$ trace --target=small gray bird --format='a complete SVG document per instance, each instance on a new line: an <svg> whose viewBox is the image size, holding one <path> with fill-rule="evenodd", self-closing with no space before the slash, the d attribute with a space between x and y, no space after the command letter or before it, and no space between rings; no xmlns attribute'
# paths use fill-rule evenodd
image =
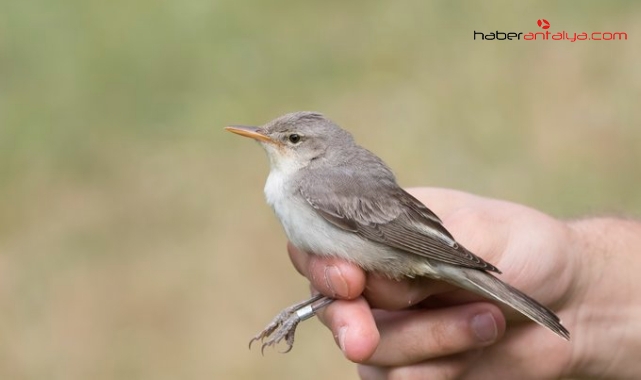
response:
<svg viewBox="0 0 641 380"><path fill-rule="evenodd" d="M228 131L257 140L267 152L271 168L264 190L267 202L272 206L290 240L297 248L312 254L336 256L354 263L366 270L381 273L393 279L424 277L445 281L456 286L507 305L569 341L569 332L553 312L530 297L493 276L490 272L501 273L498 269L458 244L434 213L398 185L392 172L380 158L354 142L352 135L319 113L311 112L295 112L280 117L260 127L227 126ZM284 339L288 346L286 352L292 349L296 327L300 321L314 316L316 311L334 300L318 294L310 299L285 309L259 334L249 344L261 339L263 348L275 345Z"/></svg>

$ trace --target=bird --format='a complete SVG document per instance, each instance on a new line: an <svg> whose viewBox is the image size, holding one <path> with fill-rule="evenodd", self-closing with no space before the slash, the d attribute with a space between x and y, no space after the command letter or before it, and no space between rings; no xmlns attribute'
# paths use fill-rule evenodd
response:
<svg viewBox="0 0 641 380"><path fill-rule="evenodd" d="M366 271L379 273L391 279L401 279L425 277L446 282L512 308L566 340L570 340L570 334L553 311L517 289L500 280L496 275L502 274L498 268L471 252L455 240L437 215L398 184L392 171L378 156L356 143L352 135L319 112L301 111L283 115L259 127L231 125L224 128L230 132L257 140L266 152L271 166L265 185L264 194L267 202L273 209L291 243L300 250L317 255L338 257L356 264ZM251 340L249 346L256 341L262 341L261 351L284 340L287 344L286 353L292 349L297 325L303 320L313 317L319 309L333 302L332 298L319 294L283 310L257 335Z"/></svg>

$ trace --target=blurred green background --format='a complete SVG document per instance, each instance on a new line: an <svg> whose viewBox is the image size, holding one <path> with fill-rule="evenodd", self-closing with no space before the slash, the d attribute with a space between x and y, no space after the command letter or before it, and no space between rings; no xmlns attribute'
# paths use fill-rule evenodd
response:
<svg viewBox="0 0 641 380"><path fill-rule="evenodd" d="M2 0L0 4L0 379L319 379L356 377L354 365L343 359L330 334L316 320L301 325L295 349L287 355L247 349L247 341L283 307L308 296L307 283L292 269L285 251L285 237L261 193L269 167L258 145L222 131L226 124L261 124L287 111L320 110L353 133L358 141L387 160L404 186L426 185L455 188L527 204L562 218L608 213L641 215L641 3L632 1L480 3L405 1L168 1ZM552 31L625 31L630 39L616 42L474 42L473 31L538 31L537 18L549 19Z"/></svg>

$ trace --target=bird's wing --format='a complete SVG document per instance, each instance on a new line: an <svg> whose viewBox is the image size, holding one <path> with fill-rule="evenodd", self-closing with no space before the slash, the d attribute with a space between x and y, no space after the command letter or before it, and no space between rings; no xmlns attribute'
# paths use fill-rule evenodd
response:
<svg viewBox="0 0 641 380"><path fill-rule="evenodd" d="M299 190L302 195L318 214L337 227L357 234L370 240L433 260L456 265L500 273L498 269L472 253L456 242L435 214L414 197L398 186L392 176L381 176L377 178L366 176L356 170L341 171L340 177L327 170L320 170L314 173L309 173L301 184Z"/></svg>

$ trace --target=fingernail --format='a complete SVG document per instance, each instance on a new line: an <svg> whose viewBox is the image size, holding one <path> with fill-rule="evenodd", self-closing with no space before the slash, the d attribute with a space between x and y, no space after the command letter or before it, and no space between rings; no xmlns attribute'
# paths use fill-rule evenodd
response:
<svg viewBox="0 0 641 380"><path fill-rule="evenodd" d="M344 326L340 328L339 327L338 336L338 343L341 350L341 351L345 352L345 348L344 341L345 343L345 338L348 328L348 326Z"/></svg>
<svg viewBox="0 0 641 380"><path fill-rule="evenodd" d="M498 334L498 330L496 322L492 314L488 312L485 312L474 316L471 321L472 330L478 339L481 343L490 343L495 341Z"/></svg>
<svg viewBox="0 0 641 380"><path fill-rule="evenodd" d="M333 297L339 296L345 298L349 295L348 285L339 269L335 266L328 266L325 270L325 278L326 284L329 289L332 293Z"/></svg>

